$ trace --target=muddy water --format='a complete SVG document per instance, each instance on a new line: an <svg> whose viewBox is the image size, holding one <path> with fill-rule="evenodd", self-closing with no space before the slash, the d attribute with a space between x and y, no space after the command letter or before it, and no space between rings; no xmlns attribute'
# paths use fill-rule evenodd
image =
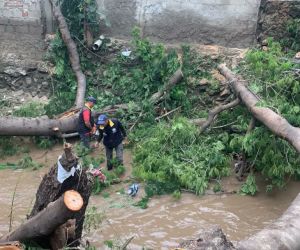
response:
<svg viewBox="0 0 300 250"><path fill-rule="evenodd" d="M86 233L84 237L99 249L105 249L104 240L113 240L120 244L130 237L135 236L128 249L139 249L143 247L155 249L170 249L177 246L177 243L185 239L196 237L199 232L208 227L216 224L221 226L228 237L232 240L238 240L248 236L263 228L281 215L298 193L300 189L300 183L293 182L288 185L286 190L275 192L271 195L267 195L263 190L255 197L235 195L207 195L203 197L198 197L192 194L184 193L179 201L175 201L171 196L154 197L149 203L149 208L143 210L131 205L142 197L142 191L134 200L119 190L128 188L128 184L122 184L116 185L107 190L104 195L92 196L90 202L90 206L95 206L101 214L106 215L101 224L91 233ZM16 186L16 191L13 208L13 228L19 225L26 217L30 210L33 203L36 190L43 175L56 160L61 151L61 146L56 146L45 154L42 150L31 150L31 157L46 166L40 170L36 171L25 170L21 171L5 170L0 171L0 234L4 234L8 231L12 197ZM229 178L224 181L224 186L233 189L239 185L234 179ZM125 165L129 170L131 162L130 154L126 151L125 158ZM0 162L13 162L14 158L8 158Z"/></svg>

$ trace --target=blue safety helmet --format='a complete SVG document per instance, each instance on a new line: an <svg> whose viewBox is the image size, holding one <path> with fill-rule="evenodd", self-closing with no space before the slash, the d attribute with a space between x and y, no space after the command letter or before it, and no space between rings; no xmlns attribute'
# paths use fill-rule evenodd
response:
<svg viewBox="0 0 300 250"><path fill-rule="evenodd" d="M97 125L103 125L107 122L106 121L108 118L105 114L101 114L98 118L97 123Z"/></svg>

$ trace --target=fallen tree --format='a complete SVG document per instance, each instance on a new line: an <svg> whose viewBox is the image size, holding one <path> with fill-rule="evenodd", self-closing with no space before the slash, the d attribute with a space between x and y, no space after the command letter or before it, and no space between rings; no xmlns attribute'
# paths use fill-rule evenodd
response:
<svg viewBox="0 0 300 250"><path fill-rule="evenodd" d="M267 127L276 135L282 138L287 141L295 148L298 153L300 153L300 128L292 126L287 120L276 113L269 108L261 107L258 106L259 101L258 97L249 90L245 85L245 81L243 81L237 77L223 64L218 66L218 70L226 77L235 93L248 109L255 119L263 123Z"/></svg>
<svg viewBox="0 0 300 250"><path fill-rule="evenodd" d="M91 194L93 181L88 175L85 168L78 168L79 161L77 156L73 154L71 144L66 143L64 146L64 153L60 156L58 161L43 178L36 193L35 203L29 216L27 221L12 232L7 235L0 238L0 242L16 241L25 242L32 241L40 246L44 248L61 249L68 244L70 246L77 246L82 235L83 226L85 215L85 211ZM73 175L65 176L65 171L72 173L74 169ZM62 171L63 175L58 175L59 171Z"/></svg>
<svg viewBox="0 0 300 250"><path fill-rule="evenodd" d="M48 204L48 206L35 216L31 218L24 223L15 230L1 238L0 242L12 241L16 241L25 242L29 240L33 240L46 237L52 234L56 228L65 223L69 219L70 219L82 208L83 204L83 200L80 194L73 190L69 190L64 193L60 198L55 201Z"/></svg>
<svg viewBox="0 0 300 250"><path fill-rule="evenodd" d="M76 108L65 112L65 113L59 115L55 118L51 119L46 116L35 118L13 117L0 117L0 135L11 136L55 136L60 137L66 134L73 133L77 131L78 118L80 108ZM178 69L171 77L169 81L165 84L161 90L153 94L150 99L153 103L157 103L162 100L167 91L168 91L182 80L183 76L181 69ZM100 110L92 112L95 119L102 113L111 114L115 113L119 109L125 110L129 108L127 104L118 104L116 105L110 105Z"/></svg>
<svg viewBox="0 0 300 250"><path fill-rule="evenodd" d="M65 19L61 12L59 5L55 5L52 0L50 0L51 4L53 8L53 13L58 23L59 29L63 40L68 50L70 62L72 69L74 72L76 76L77 82L77 92L75 102L75 106L76 108L80 108L84 105L84 101L86 89L86 77L82 71L81 69L79 55L77 51L76 45L72 38Z"/></svg>

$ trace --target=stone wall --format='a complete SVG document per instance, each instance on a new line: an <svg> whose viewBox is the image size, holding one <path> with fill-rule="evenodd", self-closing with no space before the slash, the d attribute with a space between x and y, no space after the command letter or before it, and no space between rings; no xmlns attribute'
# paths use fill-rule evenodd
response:
<svg viewBox="0 0 300 250"><path fill-rule="evenodd" d="M49 96L51 87L51 81L46 68L42 66L45 53L45 47L43 35L44 29L42 14L42 6L40 0L0 0L0 96L1 104L6 104L7 110L0 110L1 114L6 114L19 107L29 101L47 101L47 96Z"/></svg>
<svg viewBox="0 0 300 250"><path fill-rule="evenodd" d="M255 36L260 0L163 0L98 0L98 4L101 11L105 14L111 25L109 28L103 28L103 32L108 35L121 38L130 36L131 31L134 26L140 26L143 34L155 40L167 42L185 42L211 44L216 44L233 47L246 47L252 44L255 40Z"/></svg>
<svg viewBox="0 0 300 250"><path fill-rule="evenodd" d="M286 26L289 21L296 18L300 18L300 0L262 0L259 12L258 22L257 29L257 37L259 41L261 41L268 37L273 37L278 40L283 38L287 36Z"/></svg>

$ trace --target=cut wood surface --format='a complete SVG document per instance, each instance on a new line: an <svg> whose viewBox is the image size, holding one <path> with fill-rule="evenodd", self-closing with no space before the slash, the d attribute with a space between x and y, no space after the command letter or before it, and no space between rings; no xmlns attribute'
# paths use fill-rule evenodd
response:
<svg viewBox="0 0 300 250"><path fill-rule="evenodd" d="M51 235L54 230L61 225L74 216L74 212L67 207L71 204L66 204L65 200L69 201L71 199L67 197L70 195L72 200L79 199L83 200L79 193L75 196L73 192L77 191L73 191L70 193L67 192L54 202L49 203L47 207L33 217L28 220L20 226L15 230L0 239L0 242L13 241L17 241L24 242L27 240L34 239ZM71 202L78 204L81 202L75 202ZM77 210L80 209L78 205Z"/></svg>
<svg viewBox="0 0 300 250"><path fill-rule="evenodd" d="M300 153L300 128L292 126L287 120L272 110L268 108L262 107L257 106L259 101L258 97L251 92L245 85L243 81L237 77L222 63L218 68L221 73L228 79L232 87L236 94L248 109L255 119L263 123L267 127L276 135L282 138L287 141L295 148L298 153Z"/></svg>
<svg viewBox="0 0 300 250"><path fill-rule="evenodd" d="M82 208L83 204L83 200L80 194L77 192L73 190L68 190L70 191L66 191L64 197L64 203L68 209L74 212L78 211Z"/></svg>

